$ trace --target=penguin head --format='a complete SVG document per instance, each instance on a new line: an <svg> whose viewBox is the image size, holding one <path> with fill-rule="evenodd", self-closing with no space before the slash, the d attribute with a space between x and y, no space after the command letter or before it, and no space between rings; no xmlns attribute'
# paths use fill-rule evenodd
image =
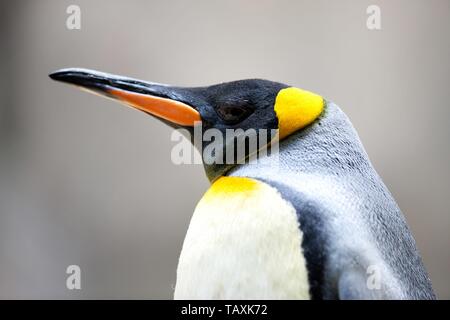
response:
<svg viewBox="0 0 450 320"><path fill-rule="evenodd" d="M190 136L191 141L199 150L203 157L206 173L211 181L219 177L238 164L244 163L252 153L266 147L275 141L283 139L311 123L321 114L325 103L322 97L310 92L280 83L258 79L241 80L204 87L180 87L138 80L85 69L71 68L57 71L49 75L52 79L75 85L83 89L118 101L155 117L174 128L184 128ZM196 130L201 133L200 143L194 143ZM239 145L243 145L243 153L238 152ZM252 140L256 145L256 150L250 145Z"/></svg>

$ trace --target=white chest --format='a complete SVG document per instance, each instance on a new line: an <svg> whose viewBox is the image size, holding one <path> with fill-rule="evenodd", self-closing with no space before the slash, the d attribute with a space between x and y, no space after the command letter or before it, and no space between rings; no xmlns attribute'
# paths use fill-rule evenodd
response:
<svg viewBox="0 0 450 320"><path fill-rule="evenodd" d="M309 289L306 266L301 247L302 236L298 223L295 210L292 205L283 199L276 189L258 181L246 178L224 177L216 181L198 204L191 221L183 246L178 266L175 299L309 299Z"/></svg>

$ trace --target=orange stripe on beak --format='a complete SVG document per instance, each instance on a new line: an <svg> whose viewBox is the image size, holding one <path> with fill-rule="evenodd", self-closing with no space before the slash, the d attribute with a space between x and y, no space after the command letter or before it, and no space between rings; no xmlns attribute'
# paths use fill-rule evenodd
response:
<svg viewBox="0 0 450 320"><path fill-rule="evenodd" d="M137 109L169 121L182 126L194 126L195 121L201 121L200 113L190 106L181 102L175 100L144 94L136 93L118 89L107 89L109 94L127 104Z"/></svg>

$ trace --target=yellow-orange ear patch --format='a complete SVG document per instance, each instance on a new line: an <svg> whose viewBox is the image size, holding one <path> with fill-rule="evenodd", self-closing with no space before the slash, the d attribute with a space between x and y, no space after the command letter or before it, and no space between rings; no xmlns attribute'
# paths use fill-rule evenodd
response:
<svg viewBox="0 0 450 320"><path fill-rule="evenodd" d="M276 98L274 109L278 119L278 126L280 139L282 139L294 132L306 126L314 121L321 113L324 107L324 99L318 95L308 91L293 87L281 89Z"/></svg>

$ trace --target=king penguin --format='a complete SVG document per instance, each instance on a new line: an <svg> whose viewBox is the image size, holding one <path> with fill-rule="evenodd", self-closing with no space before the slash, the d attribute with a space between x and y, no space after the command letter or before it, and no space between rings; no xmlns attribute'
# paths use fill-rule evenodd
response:
<svg viewBox="0 0 450 320"><path fill-rule="evenodd" d="M284 84L260 79L241 80L204 87L178 87L143 81L85 69L72 68L59 70L50 74L52 78L116 100L159 119L174 128L184 128L191 135L199 125L204 134L211 128L223 133L230 129L247 132L250 128L265 134L275 130L278 143L277 157L267 154L256 161L222 161L233 148L228 148L236 139L215 140L214 159L205 159L205 149L210 147L213 139L203 139L199 149L203 156L205 171L212 185L197 205L190 222L179 259L174 297L178 299L435 299L431 283L403 215L392 196L373 167L351 122L336 104L314 93ZM270 146L274 140L270 137L263 146L257 145L261 150ZM245 147L244 160L251 157Z"/></svg>

